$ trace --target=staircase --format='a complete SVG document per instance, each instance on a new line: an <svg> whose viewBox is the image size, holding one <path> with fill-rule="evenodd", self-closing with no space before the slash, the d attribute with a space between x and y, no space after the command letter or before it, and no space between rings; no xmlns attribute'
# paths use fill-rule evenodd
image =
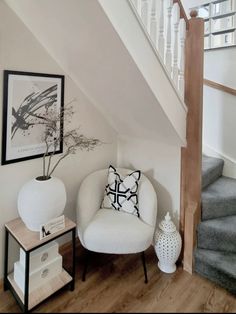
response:
<svg viewBox="0 0 236 314"><path fill-rule="evenodd" d="M224 163L221 159L203 156L202 167L202 220L198 227L197 234L197 248L195 252L195 271L201 275L220 285L234 294L236 294L236 180L222 175Z"/></svg>

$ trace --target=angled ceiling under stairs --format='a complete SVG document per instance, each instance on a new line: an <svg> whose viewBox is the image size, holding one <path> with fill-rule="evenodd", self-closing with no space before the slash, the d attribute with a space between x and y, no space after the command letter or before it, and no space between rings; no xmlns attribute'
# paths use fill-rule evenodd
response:
<svg viewBox="0 0 236 314"><path fill-rule="evenodd" d="M79 86L110 122L119 134L157 140L167 143L181 146L185 145L186 119L186 108L181 98L171 82L162 64L153 50L148 39L137 20L128 0L111 0L107 1L81 0L4 0L8 4L62 68Z"/></svg>

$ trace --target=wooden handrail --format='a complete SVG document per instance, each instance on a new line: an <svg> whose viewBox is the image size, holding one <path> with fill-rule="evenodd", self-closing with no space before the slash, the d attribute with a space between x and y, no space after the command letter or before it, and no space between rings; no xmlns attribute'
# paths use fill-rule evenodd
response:
<svg viewBox="0 0 236 314"><path fill-rule="evenodd" d="M183 17L186 23L186 27L188 31L189 27L189 20L186 13L183 5L181 1L182 0L174 0L173 3L178 3L180 8L180 15L182 19Z"/></svg>
<svg viewBox="0 0 236 314"><path fill-rule="evenodd" d="M204 84L208 86L219 90L230 94L236 96L236 89L231 88L226 86L210 80L206 79L204 79Z"/></svg>

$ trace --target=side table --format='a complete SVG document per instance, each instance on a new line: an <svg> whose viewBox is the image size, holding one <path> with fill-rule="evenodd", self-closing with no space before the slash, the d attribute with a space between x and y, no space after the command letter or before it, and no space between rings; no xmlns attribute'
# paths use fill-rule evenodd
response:
<svg viewBox="0 0 236 314"><path fill-rule="evenodd" d="M71 291L74 291L75 277L75 255L76 227L75 223L66 217L65 218L65 227L64 229L41 240L39 237L39 232L33 232L28 229L20 218L15 219L5 224L5 248L4 271L4 290L10 290L18 303L23 312L27 312L32 310L46 299L59 290L66 286L70 286ZM29 292L29 283L30 261L30 253L48 243L68 233L71 233L72 239L72 269L70 272L63 268L61 273L46 283L48 284L44 286ZM23 293L14 280L14 273L8 273L9 247L9 234L18 243L25 253L25 291Z"/></svg>

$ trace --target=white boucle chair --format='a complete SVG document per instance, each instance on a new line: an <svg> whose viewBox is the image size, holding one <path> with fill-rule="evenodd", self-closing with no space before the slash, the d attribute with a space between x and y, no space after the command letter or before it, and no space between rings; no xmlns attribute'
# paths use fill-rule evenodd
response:
<svg viewBox="0 0 236 314"><path fill-rule="evenodd" d="M87 251L82 279L84 282L87 269L89 252L91 251L100 253L119 254L141 253L146 284L148 280L147 276L144 251L152 244L156 224L157 206L157 199L155 191L151 183L146 176L142 174L139 183L138 197L139 203L139 211L140 217L127 213L113 209L108 209L100 208L103 200L105 187L107 183L108 170L104 169L93 172L84 179L79 189L77 203L77 223L78 235L81 243ZM122 168L118 168L117 170L123 177L132 172L132 170Z"/></svg>

